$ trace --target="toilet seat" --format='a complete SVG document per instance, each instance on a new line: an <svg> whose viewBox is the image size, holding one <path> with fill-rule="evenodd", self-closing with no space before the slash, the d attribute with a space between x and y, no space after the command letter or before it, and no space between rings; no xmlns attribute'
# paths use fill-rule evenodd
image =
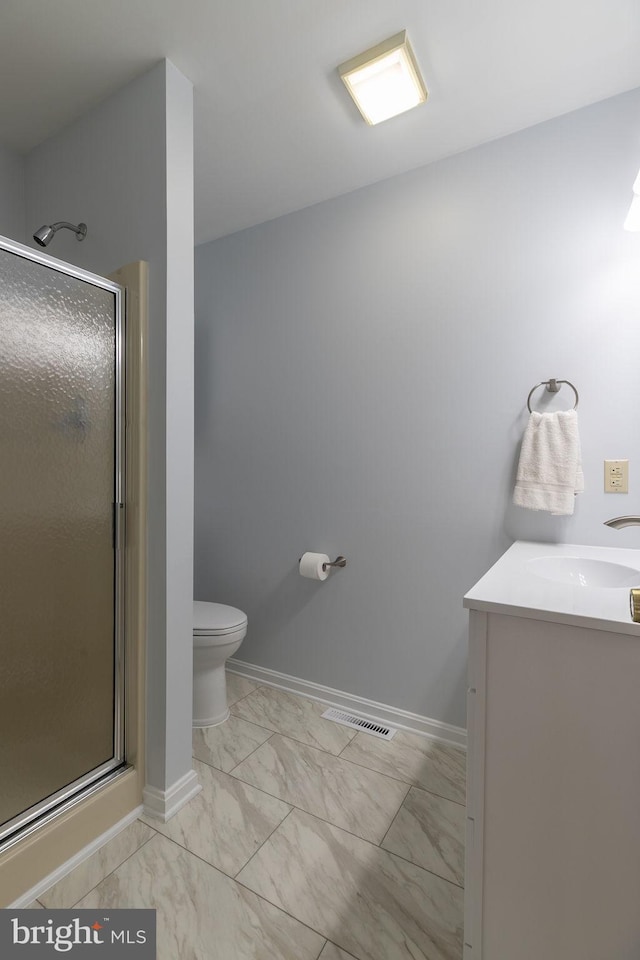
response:
<svg viewBox="0 0 640 960"><path fill-rule="evenodd" d="M223 604L201 601L193 601L193 638L194 646L208 646L227 643L232 641L233 636L244 630L246 633L247 621L247 616L239 609Z"/></svg>

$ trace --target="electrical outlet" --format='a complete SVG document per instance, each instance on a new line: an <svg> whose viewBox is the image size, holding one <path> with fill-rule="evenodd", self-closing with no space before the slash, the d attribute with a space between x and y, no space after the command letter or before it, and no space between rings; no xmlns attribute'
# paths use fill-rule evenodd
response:
<svg viewBox="0 0 640 960"><path fill-rule="evenodd" d="M604 491L610 493L628 493L628 460L604 460Z"/></svg>

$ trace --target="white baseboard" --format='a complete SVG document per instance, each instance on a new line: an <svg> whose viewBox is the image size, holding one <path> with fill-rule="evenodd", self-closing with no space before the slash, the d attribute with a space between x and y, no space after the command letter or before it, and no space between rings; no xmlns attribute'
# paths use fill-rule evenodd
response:
<svg viewBox="0 0 640 960"><path fill-rule="evenodd" d="M463 728L458 727L345 692L232 658L227 661L227 668L230 672L254 680L258 683L271 686L333 706L348 710L368 719L437 740L465 748L467 743L467 731Z"/></svg>
<svg viewBox="0 0 640 960"><path fill-rule="evenodd" d="M44 878L10 905L14 909L27 908L33 901L86 860L133 822L138 819L143 812L143 807L140 805L98 837L79 851L72 857Z"/></svg>
<svg viewBox="0 0 640 960"><path fill-rule="evenodd" d="M149 817L166 822L172 817L188 802L202 790L195 770L191 770L176 782L166 791L150 786L146 786L143 791L144 814Z"/></svg>

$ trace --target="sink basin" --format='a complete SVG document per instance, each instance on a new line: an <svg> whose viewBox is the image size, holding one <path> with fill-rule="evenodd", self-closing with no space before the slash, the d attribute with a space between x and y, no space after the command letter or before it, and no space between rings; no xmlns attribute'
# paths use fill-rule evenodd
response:
<svg viewBox="0 0 640 960"><path fill-rule="evenodd" d="M629 588L640 587L640 549L606 547L581 544L516 541L465 595L464 606L482 613L508 614L513 616L627 634L640 640L640 624L630 620Z"/></svg>
<svg viewBox="0 0 640 960"><path fill-rule="evenodd" d="M526 570L537 577L563 584L594 588L627 588L640 586L640 570L610 561L577 557L541 556L526 561Z"/></svg>

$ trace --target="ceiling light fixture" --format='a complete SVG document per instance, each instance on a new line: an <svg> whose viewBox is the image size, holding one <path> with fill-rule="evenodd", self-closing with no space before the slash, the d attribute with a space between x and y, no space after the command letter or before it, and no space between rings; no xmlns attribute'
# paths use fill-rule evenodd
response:
<svg viewBox="0 0 640 960"><path fill-rule="evenodd" d="M631 232L640 232L640 171L633 185L633 197L631 205L624 223L624 229Z"/></svg>
<svg viewBox="0 0 640 960"><path fill-rule="evenodd" d="M338 68L341 77L366 122L373 125L406 111L426 101L428 93L406 33L402 31L372 48L342 64Z"/></svg>

